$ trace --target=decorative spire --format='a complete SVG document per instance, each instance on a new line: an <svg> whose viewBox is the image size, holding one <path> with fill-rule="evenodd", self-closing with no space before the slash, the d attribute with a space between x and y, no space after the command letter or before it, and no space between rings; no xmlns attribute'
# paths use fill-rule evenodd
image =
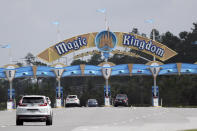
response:
<svg viewBox="0 0 197 131"><path fill-rule="evenodd" d="M113 39L111 35L110 37L109 26L108 29L107 33L105 33L105 34L101 36L101 38L99 42L99 48L102 48L106 46L112 48L113 48L113 44L112 43Z"/></svg>

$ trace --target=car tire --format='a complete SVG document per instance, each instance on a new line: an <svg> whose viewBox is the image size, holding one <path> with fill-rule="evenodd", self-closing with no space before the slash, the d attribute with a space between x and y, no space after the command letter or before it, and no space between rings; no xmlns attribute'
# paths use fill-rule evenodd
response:
<svg viewBox="0 0 197 131"><path fill-rule="evenodd" d="M18 119L16 121L16 125L18 126L22 126L23 125L23 121Z"/></svg>
<svg viewBox="0 0 197 131"><path fill-rule="evenodd" d="M49 125L52 125L52 119L51 115L48 119L47 117L46 123L47 127Z"/></svg>

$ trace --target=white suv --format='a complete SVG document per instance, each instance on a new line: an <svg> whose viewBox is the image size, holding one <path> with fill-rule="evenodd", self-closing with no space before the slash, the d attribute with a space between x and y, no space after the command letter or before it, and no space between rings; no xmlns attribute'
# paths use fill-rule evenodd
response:
<svg viewBox="0 0 197 131"><path fill-rule="evenodd" d="M68 95L66 99L66 107L68 107L74 105L76 106L80 106L80 101L77 96L78 95Z"/></svg>
<svg viewBox="0 0 197 131"><path fill-rule="evenodd" d="M46 125L52 125L52 121L53 115L52 109L50 105L47 101L47 98L45 96L35 95L25 95L27 96L23 96L19 103L19 104L16 110L16 125L23 125L23 122L46 122Z"/></svg>

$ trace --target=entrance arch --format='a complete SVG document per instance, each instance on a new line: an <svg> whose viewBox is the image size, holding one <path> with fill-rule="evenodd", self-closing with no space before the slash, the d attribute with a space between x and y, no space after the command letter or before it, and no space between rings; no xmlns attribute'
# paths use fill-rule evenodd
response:
<svg viewBox="0 0 197 131"><path fill-rule="evenodd" d="M56 77L60 83L61 77L76 76L102 76L106 75L109 79L110 76L125 75L131 76L136 75L153 75L154 79L156 80L157 75L186 74L197 74L197 65L195 64L180 63L164 64L156 61L152 61L146 64L129 64L115 65L110 63L106 61L97 66L93 65L83 65L68 66L60 63L55 65L49 66L34 66L18 67L11 65L15 68L5 68L7 67L0 68L0 78L9 79L9 75L6 75L6 72L13 71L12 78L29 77ZM176 55L177 53L171 49L164 45L160 43L144 37L130 33L118 32L112 32L111 34L109 30L108 31L96 32L86 34L73 37L60 42L48 48L39 54L38 53L38 58L50 63L60 58L76 51L80 51L84 49L92 49L91 51L84 53L87 55L91 55L95 53L103 53L107 60L110 52L114 54L119 53L118 47L133 49L150 55L155 57L161 61L164 61ZM136 54L129 52L123 52L124 55L135 56ZM157 97L155 91L156 93L156 83L154 86L154 97ZM60 88L60 84L58 86L58 93L59 95ZM79 58L80 54L74 57ZM114 47L109 43L114 43ZM102 48L97 50L96 47ZM105 75L104 68L107 72ZM106 67L106 64L111 65ZM110 46L112 49L108 50ZM100 33L102 35L96 35ZM97 40L97 46L95 43Z"/></svg>

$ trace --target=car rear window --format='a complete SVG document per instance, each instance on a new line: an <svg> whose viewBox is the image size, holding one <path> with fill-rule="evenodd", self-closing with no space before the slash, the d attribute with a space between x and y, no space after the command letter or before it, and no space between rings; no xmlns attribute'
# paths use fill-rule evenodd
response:
<svg viewBox="0 0 197 131"><path fill-rule="evenodd" d="M22 103L44 103L44 98L42 97L24 97Z"/></svg>
<svg viewBox="0 0 197 131"><path fill-rule="evenodd" d="M76 96L68 96L68 98L76 98Z"/></svg>
<svg viewBox="0 0 197 131"><path fill-rule="evenodd" d="M125 95L118 95L117 94L116 99L124 99L128 97Z"/></svg>
<svg viewBox="0 0 197 131"><path fill-rule="evenodd" d="M97 100L95 99L89 99L88 102L97 102Z"/></svg>

